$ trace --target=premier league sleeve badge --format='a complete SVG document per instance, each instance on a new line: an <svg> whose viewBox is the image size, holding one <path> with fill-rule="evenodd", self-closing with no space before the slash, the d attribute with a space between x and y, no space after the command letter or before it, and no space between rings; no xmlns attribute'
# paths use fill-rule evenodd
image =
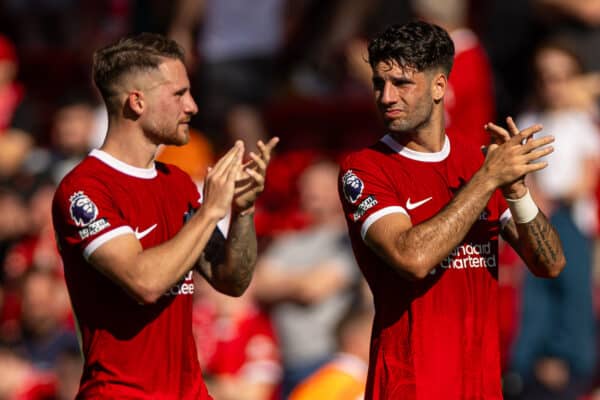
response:
<svg viewBox="0 0 600 400"><path fill-rule="evenodd" d="M351 171L353 170L348 170L342 177L342 188L344 196L346 200L353 204L359 199L363 191L364 185L362 180Z"/></svg>
<svg viewBox="0 0 600 400"><path fill-rule="evenodd" d="M84 227L95 221L98 215L98 209L94 202L86 195L81 190L69 197L70 205L70 215L72 219L78 227Z"/></svg>

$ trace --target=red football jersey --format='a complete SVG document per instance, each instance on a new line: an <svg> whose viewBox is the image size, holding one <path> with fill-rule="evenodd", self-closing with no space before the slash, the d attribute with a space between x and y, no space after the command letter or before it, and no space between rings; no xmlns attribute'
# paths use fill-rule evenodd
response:
<svg viewBox="0 0 600 400"><path fill-rule="evenodd" d="M176 167L156 162L153 168L146 169L130 166L99 150L95 150L60 182L53 203L53 219L65 271L65 277L80 334L85 359L79 397L154 399L210 399L201 376L191 325L193 284L191 271L154 304L142 305L133 300L123 289L90 265L86 260L96 249L106 242L126 233L135 234L144 248L156 246L172 238L200 204L198 190L189 177Z"/></svg>
<svg viewBox="0 0 600 400"><path fill-rule="evenodd" d="M436 215L470 179L483 162L483 155L476 145L455 139L451 142L446 136L444 148L438 153L422 153L405 148L388 135L372 147L351 154L343 161L339 188L357 261L373 292L376 312L371 345L371 354L366 399L436 400L469 399L501 399L497 286L498 266L498 235L501 225L511 217L506 202L497 190L464 240L424 280L414 282L404 279L367 247L363 240L369 227L378 219L391 213L403 213L409 217L414 226Z"/></svg>

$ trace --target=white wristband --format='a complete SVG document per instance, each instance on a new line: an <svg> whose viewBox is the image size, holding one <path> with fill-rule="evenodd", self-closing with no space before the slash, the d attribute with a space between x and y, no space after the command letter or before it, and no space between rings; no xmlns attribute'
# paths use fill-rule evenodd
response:
<svg viewBox="0 0 600 400"><path fill-rule="evenodd" d="M506 199L507 202L511 211L512 216L515 222L520 224L527 223L533 220L537 215L539 210L537 206L531 196L528 190L527 193L522 197L518 199Z"/></svg>

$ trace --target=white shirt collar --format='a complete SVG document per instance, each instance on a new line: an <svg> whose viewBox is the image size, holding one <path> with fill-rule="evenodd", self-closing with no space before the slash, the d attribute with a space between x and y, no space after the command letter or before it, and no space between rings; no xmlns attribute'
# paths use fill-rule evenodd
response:
<svg viewBox="0 0 600 400"><path fill-rule="evenodd" d="M146 179L151 179L157 176L157 173L154 162L151 168L141 168L130 165L121 161L117 159L111 155L103 151L98 149L93 149L89 155L98 159L112 168L118 171L127 175L139 178Z"/></svg>
<svg viewBox="0 0 600 400"><path fill-rule="evenodd" d="M437 162L442 161L447 158L450 152L450 143L449 138L445 135L444 145L439 152L421 152L410 149L400 144L389 133L380 140L385 144L400 155L410 159L425 162Z"/></svg>

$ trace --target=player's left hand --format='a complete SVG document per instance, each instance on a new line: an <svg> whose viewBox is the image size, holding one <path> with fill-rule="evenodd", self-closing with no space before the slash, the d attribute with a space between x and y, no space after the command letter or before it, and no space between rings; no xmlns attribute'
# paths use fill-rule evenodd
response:
<svg viewBox="0 0 600 400"><path fill-rule="evenodd" d="M249 210L253 207L258 196L264 189L266 171L271 158L271 154L273 149L279 141L279 137L272 137L266 145L260 140L256 143L260 154L256 154L252 152L249 153L250 160L242 166L243 168L235 183L235 190L233 200L233 210L239 213Z"/></svg>
<svg viewBox="0 0 600 400"><path fill-rule="evenodd" d="M520 133L520 132L512 118L509 115L506 119L508 130L491 122L486 124L484 127L486 131L490 134L490 145L500 145L510 140L514 136ZM525 174L516 180L502 187L502 191L505 197L510 198L519 198L525 195L528 189L525 183Z"/></svg>

